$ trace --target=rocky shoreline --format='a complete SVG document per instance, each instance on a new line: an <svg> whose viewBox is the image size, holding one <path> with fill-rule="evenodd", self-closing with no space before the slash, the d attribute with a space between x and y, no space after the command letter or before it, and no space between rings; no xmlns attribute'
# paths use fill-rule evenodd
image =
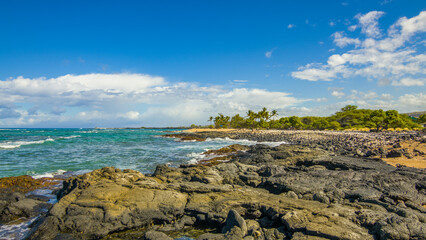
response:
<svg viewBox="0 0 426 240"><path fill-rule="evenodd" d="M168 137L174 137L186 141L204 141L207 139L219 138L244 139L259 142L285 142L289 144L304 146L311 148L319 148L328 151L333 154L337 155L359 157L379 158L383 159L390 158L401 157L406 160L412 159L414 160L419 159L418 164L409 164L406 166L413 166L419 168L426 168L426 150L425 144L426 142L426 131L381 132L372 132L322 131L300 130L263 130L258 131L242 130L238 130L225 132L219 131L199 131L195 132L184 132L176 134L169 134Z"/></svg>
<svg viewBox="0 0 426 240"><path fill-rule="evenodd" d="M175 239L189 237L195 239L409 239L426 239L426 170L402 166L394 167L379 158L398 156L424 159L425 136L423 132L383 133L358 133L307 131L271 131L267 132L223 132L183 133L174 137L181 137L188 141L192 141L191 137L201 140L208 138L224 137L262 141L289 142L276 147L263 145L243 146L236 145L213 153L225 155L227 161L207 161L202 164L188 165L172 168L165 165L158 166L153 174L148 175L132 170L123 170L107 167L65 180L58 194L58 202L36 221L27 239ZM417 143L416 148L404 150L406 140Z"/></svg>

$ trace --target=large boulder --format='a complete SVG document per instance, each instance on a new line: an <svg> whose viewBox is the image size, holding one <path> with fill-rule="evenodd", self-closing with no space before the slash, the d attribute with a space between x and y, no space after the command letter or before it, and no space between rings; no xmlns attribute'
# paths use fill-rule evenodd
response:
<svg viewBox="0 0 426 240"><path fill-rule="evenodd" d="M222 233L227 233L231 231L235 227L239 228L240 237L244 237L247 233L247 226L245 221L238 212L233 209L231 209L228 214L227 218L226 219L225 225L222 229Z"/></svg>
<svg viewBox="0 0 426 240"><path fill-rule="evenodd" d="M152 179L146 178L140 173L133 171L123 171L113 168L106 168L97 170L79 177L67 180L64 186L65 192L67 192L51 210L47 217L30 239L49 239L54 238L59 232L72 233L76 238L86 239L99 238L105 236L109 233L120 230L134 228L148 225L154 221L171 221L182 214L187 201L187 194L181 193L173 190L169 190L150 188L144 186L159 185Z"/></svg>

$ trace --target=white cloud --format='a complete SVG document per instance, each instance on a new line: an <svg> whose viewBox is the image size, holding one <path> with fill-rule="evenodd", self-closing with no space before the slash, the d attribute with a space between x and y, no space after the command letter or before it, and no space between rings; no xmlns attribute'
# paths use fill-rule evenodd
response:
<svg viewBox="0 0 426 240"><path fill-rule="evenodd" d="M334 38L333 42L339 47L341 48L345 47L349 45L355 45L355 47L358 47L361 43L361 41L359 39L349 38L345 36L343 32L337 32L332 35Z"/></svg>
<svg viewBox="0 0 426 240"><path fill-rule="evenodd" d="M291 24L290 24L286 27L289 29L293 28L297 25Z"/></svg>
<svg viewBox="0 0 426 240"><path fill-rule="evenodd" d="M404 78L398 81L398 80L393 81L392 84L394 86L409 86L407 87L416 86L424 86L426 82L426 78L420 79L406 78Z"/></svg>
<svg viewBox="0 0 426 240"><path fill-rule="evenodd" d="M272 92L261 89L236 88L229 91L224 91L218 94L206 95L200 99L183 100L165 107L151 107L142 115L142 119L155 119L156 122L163 126L171 124L169 119L173 119L173 123L179 125L188 125L188 122L195 123L205 124L208 116L215 115L219 112L225 114L234 114L239 113L244 115L246 111L250 109L255 110L259 110L264 106L270 109L282 110L293 106L308 100L302 100L294 98L290 94L281 92Z"/></svg>
<svg viewBox="0 0 426 240"><path fill-rule="evenodd" d="M44 95L66 96L70 94L84 93L101 90L105 96L117 94L126 94L134 92L141 93L145 92L153 86L160 86L166 84L165 80L161 77L154 77L149 75L135 74L127 74L96 74L74 75L67 75L49 79L43 78L33 78L33 79L21 77L0 82L0 91L5 91L9 94L23 96L46 96Z"/></svg>
<svg viewBox="0 0 426 240"><path fill-rule="evenodd" d="M128 119L135 120L139 119L140 113L136 111L129 111L122 115L121 116Z"/></svg>
<svg viewBox="0 0 426 240"><path fill-rule="evenodd" d="M329 100L326 98L318 98L314 100L317 102L326 102Z"/></svg>
<svg viewBox="0 0 426 240"><path fill-rule="evenodd" d="M240 83L246 83L249 81L247 80L233 80L233 82Z"/></svg>
<svg viewBox="0 0 426 240"><path fill-rule="evenodd" d="M347 95L343 92L341 91L345 88L337 87L330 87L329 86L328 91L331 91L331 95L335 97L340 99L341 98Z"/></svg>
<svg viewBox="0 0 426 240"><path fill-rule="evenodd" d="M231 114L244 113L249 109L257 110L264 106L269 108L282 109L295 106L307 100L298 99L285 92L273 92L261 89L235 88L231 89L220 86L201 86L195 83L182 82L178 83L167 83L163 77L154 77L149 75L125 73L121 74L101 74L67 75L49 79L43 78L25 78L21 77L0 81L0 100L5 100L0 102L0 125L5 127L10 126L28 126L63 127L124 126L164 126L187 125L194 123L203 124L209 115L214 115L220 112ZM247 80L237 80L237 82L243 83Z"/></svg>
<svg viewBox="0 0 426 240"><path fill-rule="evenodd" d="M304 67L300 67L297 72L293 72L291 73L292 77L310 81L331 81L339 75L346 75L348 70L343 66L341 65L330 66L324 65L319 65L318 67L314 67L318 65L316 64L309 64ZM331 61L334 62L333 58Z"/></svg>
<svg viewBox="0 0 426 240"><path fill-rule="evenodd" d="M366 92L364 92L353 89L351 92L352 94L347 97L349 99L361 101L364 101L378 98L378 94L377 93L372 91Z"/></svg>
<svg viewBox="0 0 426 240"><path fill-rule="evenodd" d="M294 78L312 81L331 81L337 78L346 78L360 76L370 79L375 79L379 80L379 86L387 85L392 82L393 86L411 86L415 85L420 86L424 81L426 73L426 54L417 52L415 46L425 40L420 37L414 39L415 34L426 32L426 11L422 11L418 15L411 18L402 17L391 26L389 28L386 36L380 39L375 39L372 37L380 37L377 23L377 19L385 13L375 11L362 15L356 15L363 32L367 37L364 39L346 37L343 32L337 32L332 35L334 43L339 47L345 47L353 44L355 48L349 50L342 54L334 54L328 58L327 64L308 64L303 67L299 67L297 71L291 73Z"/></svg>
<svg viewBox="0 0 426 240"><path fill-rule="evenodd" d="M286 107L292 106L304 101L300 100L293 97L289 93L277 92L271 92L266 90L260 89L256 89L238 88L231 91L220 94L211 101L217 106L221 106L227 108L231 111L242 111L247 110L250 108L259 108L263 106L267 106L270 108L276 108L282 109Z"/></svg>
<svg viewBox="0 0 426 240"><path fill-rule="evenodd" d="M352 25L348 27L348 30L352 32L356 30L358 26L356 25Z"/></svg>
<svg viewBox="0 0 426 240"><path fill-rule="evenodd" d="M265 57L267 58L271 58L272 56L272 54L275 49L272 49L272 50L265 52Z"/></svg>
<svg viewBox="0 0 426 240"><path fill-rule="evenodd" d="M402 111L407 111L405 112L414 111L424 111L426 100L426 94L420 93L416 94L406 94L398 98L398 102L401 107Z"/></svg>
<svg viewBox="0 0 426 240"><path fill-rule="evenodd" d="M382 94L380 98L383 100L390 100L394 98L391 94L385 93L383 94Z"/></svg>
<svg viewBox="0 0 426 240"><path fill-rule="evenodd" d="M364 14L358 14L354 17L359 20L359 24L361 28L362 33L365 33L368 37L372 37L376 38L381 36L380 28L379 30L378 25L378 19L384 15L384 12L378 11L372 11L362 15Z"/></svg>
<svg viewBox="0 0 426 240"><path fill-rule="evenodd" d="M333 91L332 91L331 95L338 98L341 98L346 95L342 92L335 90Z"/></svg>
<svg viewBox="0 0 426 240"><path fill-rule="evenodd" d="M329 65L334 67L340 65L341 65L346 63L346 59L342 56L337 54L330 56L327 62Z"/></svg>

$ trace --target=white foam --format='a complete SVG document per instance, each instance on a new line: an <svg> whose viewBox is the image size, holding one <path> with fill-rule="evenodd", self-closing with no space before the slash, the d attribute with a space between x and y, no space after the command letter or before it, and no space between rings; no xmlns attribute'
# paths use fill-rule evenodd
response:
<svg viewBox="0 0 426 240"><path fill-rule="evenodd" d="M204 152L193 152L186 155L186 157L190 158L191 159L187 162L190 164L195 164L202 160L208 160L217 157L223 156L225 155L209 154L203 154L208 150L221 148L221 144L224 147L233 144L238 144L252 146L250 145L262 144L267 145L271 147L275 147L280 145L283 144L287 144L289 143L283 141L279 142L263 142L255 141L244 139L232 139L225 137L227 138L207 138L204 144L207 144L208 146L203 145L205 146ZM187 146L181 146L177 148L183 149L187 149L191 147ZM200 142L201 146L204 142ZM218 144L220 145L215 145Z"/></svg>
<svg viewBox="0 0 426 240"><path fill-rule="evenodd" d="M193 152L188 154L185 156L190 158L190 160L188 160L188 163L191 164L195 164L202 160L203 160L207 159L205 154L203 153L205 152L195 153L197 152Z"/></svg>
<svg viewBox="0 0 426 240"><path fill-rule="evenodd" d="M188 162L188 164L197 164L199 160L197 159L190 159Z"/></svg>
<svg viewBox="0 0 426 240"><path fill-rule="evenodd" d="M59 170L53 172L49 172L41 174L34 175L33 178L37 179L42 178L52 178L57 175L62 175L66 172L68 171L64 170L59 169Z"/></svg>
<svg viewBox="0 0 426 240"><path fill-rule="evenodd" d="M212 154L204 154L210 149L205 149L204 152L199 153L193 152L186 155L186 156L192 158L187 162L190 164L195 164L199 162L200 161L205 160L209 160L214 158L217 157L225 156L226 155Z"/></svg>
<svg viewBox="0 0 426 240"><path fill-rule="evenodd" d="M71 139L81 137L80 135L72 135L70 136L60 137L57 139Z"/></svg>
<svg viewBox="0 0 426 240"><path fill-rule="evenodd" d="M184 146L180 146L174 147L177 149L192 149L196 148L192 145L182 145Z"/></svg>
<svg viewBox="0 0 426 240"><path fill-rule="evenodd" d="M47 141L53 141L55 140L49 137L50 138L44 139L46 140L30 141L23 141L5 142L1 142L0 145L0 150L1 148L6 149L11 149L18 148L24 145L41 144Z"/></svg>
<svg viewBox="0 0 426 240"><path fill-rule="evenodd" d="M193 152L186 155L188 157L201 159L205 157L206 156L202 153L195 153Z"/></svg>
<svg viewBox="0 0 426 240"><path fill-rule="evenodd" d="M25 238L30 229L30 225L39 217L36 217L23 222L22 222L18 224L2 225L0 225L0 239L5 240L23 239Z"/></svg>

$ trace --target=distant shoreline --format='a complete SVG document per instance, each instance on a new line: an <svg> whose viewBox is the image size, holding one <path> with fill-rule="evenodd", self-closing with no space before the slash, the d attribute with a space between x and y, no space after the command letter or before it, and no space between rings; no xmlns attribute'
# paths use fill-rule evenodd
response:
<svg viewBox="0 0 426 240"><path fill-rule="evenodd" d="M393 166L403 165L405 166L426 169L426 137L423 130L370 132L366 131L348 131L312 130L260 130L240 129L189 129L177 134L171 134L168 136L175 137L184 136L186 140L192 140L201 141L208 138L220 138L243 139L260 142L279 142L283 141L292 144L307 146L313 148L317 147L325 150L335 152L335 154L380 159Z"/></svg>

